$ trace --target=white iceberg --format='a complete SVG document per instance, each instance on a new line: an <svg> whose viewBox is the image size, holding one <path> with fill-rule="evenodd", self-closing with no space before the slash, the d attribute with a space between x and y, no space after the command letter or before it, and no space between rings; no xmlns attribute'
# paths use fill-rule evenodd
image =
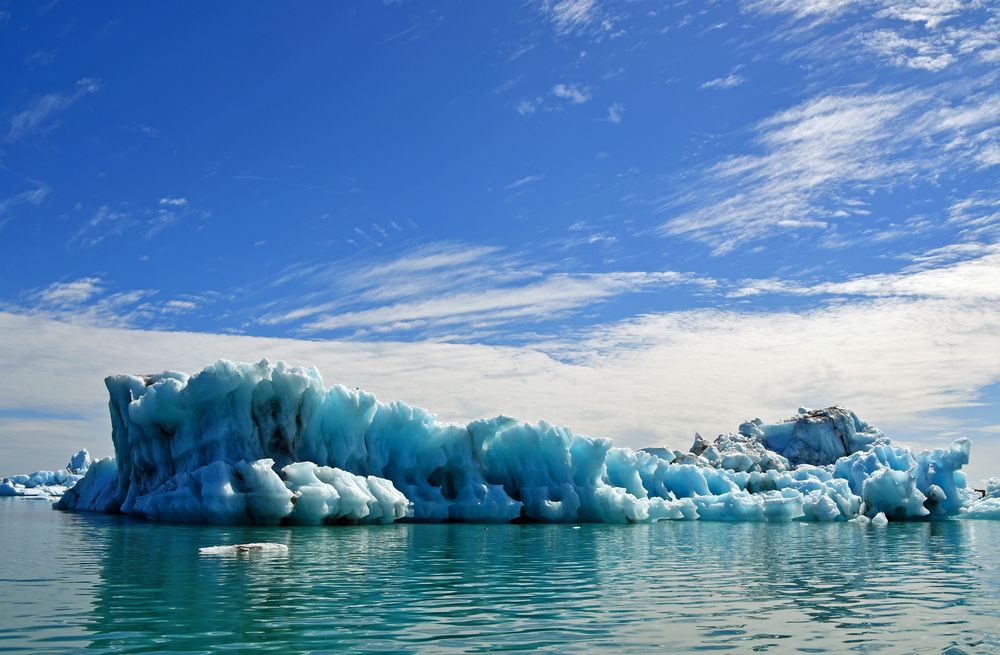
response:
<svg viewBox="0 0 1000 655"><path fill-rule="evenodd" d="M155 519L231 523L334 523L389 522L397 520L504 522L515 520L557 522L638 522L664 520L771 521L842 521L881 514L891 520L954 516L967 509L973 496L960 467L968 462L970 442L961 438L947 448L915 454L845 409L800 410L796 417L772 424L756 419L710 443L698 436L691 451L615 448L609 439L584 436L545 422L527 423L503 416L462 425L443 423L426 411L401 402L383 403L363 391L338 385L326 390L318 370L265 361L249 365L220 360L192 377L175 371L141 377L125 375L107 378L116 457L92 463L85 478L63 496L57 508L124 513Z"/></svg>
<svg viewBox="0 0 1000 655"><path fill-rule="evenodd" d="M34 498L49 498L53 499L61 497L67 489L71 488L84 477L92 461L89 453L86 449L82 449L73 455L65 468L53 471L37 471L27 475L16 475L3 478L0 482L0 496L12 496Z"/></svg>

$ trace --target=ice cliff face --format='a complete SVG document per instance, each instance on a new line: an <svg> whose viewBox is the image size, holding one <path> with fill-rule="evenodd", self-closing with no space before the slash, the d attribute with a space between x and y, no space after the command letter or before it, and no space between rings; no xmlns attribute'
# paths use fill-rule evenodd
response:
<svg viewBox="0 0 1000 655"><path fill-rule="evenodd" d="M681 519L744 521L843 520L882 513L894 520L956 515L971 502L961 467L968 462L970 442L959 439L948 449L914 454L843 408L803 411L790 420L768 424L757 419L710 443L699 437L689 453L660 448L637 451L613 447L610 439L586 437L547 423L532 424L501 416L464 425L442 424L426 411L400 402L382 403L366 392L337 385L326 390L318 371L278 363L237 364L221 360L196 375L168 372L145 377L119 376L107 378L116 458L97 461L56 506L65 509L126 513L164 520L271 523L388 522L399 519L476 521L629 522Z"/></svg>

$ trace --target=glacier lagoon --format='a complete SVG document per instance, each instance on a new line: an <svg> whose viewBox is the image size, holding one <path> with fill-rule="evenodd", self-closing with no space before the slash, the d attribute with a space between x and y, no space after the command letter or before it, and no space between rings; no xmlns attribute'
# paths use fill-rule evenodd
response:
<svg viewBox="0 0 1000 655"><path fill-rule="evenodd" d="M845 523L735 523L671 521L629 525L504 524L496 525L406 523L340 526L228 526L158 523L119 515L53 512L48 502L0 498L0 524L9 538L0 558L0 651L11 653L268 652L468 653L513 650L559 653L744 652L908 652L991 653L1000 650L1000 521L891 522L886 527ZM246 542L277 542L289 546L286 555L202 556L199 547Z"/></svg>
<svg viewBox="0 0 1000 655"><path fill-rule="evenodd" d="M193 376L173 373L108 378L115 458L92 461L85 450L74 455L64 470L11 477L0 484L0 491L23 498L0 498L0 526L15 538L0 559L0 581L10 600L0 604L0 652L214 652L219 651L449 653L507 650L614 653L703 650L738 652L994 652L1000 648L1000 521L967 519L1000 517L1000 482L990 480L984 500L968 486L962 469L972 451L968 440L916 454L844 408L806 410L775 424L755 419L711 442L698 437L688 451L657 447L636 451L562 428L499 417L462 426L440 423L426 411L338 386L326 389L317 371L270 363L236 364L222 360Z"/></svg>

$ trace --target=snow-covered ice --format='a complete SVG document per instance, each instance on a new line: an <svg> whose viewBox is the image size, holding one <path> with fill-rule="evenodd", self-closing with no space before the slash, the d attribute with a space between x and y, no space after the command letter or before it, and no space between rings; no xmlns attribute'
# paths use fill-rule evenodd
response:
<svg viewBox="0 0 1000 655"><path fill-rule="evenodd" d="M434 521L638 522L663 520L770 521L843 521L860 517L898 520L968 515L975 497L960 468L968 462L971 442L960 438L947 448L914 453L843 407L800 411L788 420L768 424L757 418L710 442L698 436L688 452L661 447L638 450L614 447L609 439L584 436L546 422L528 423L502 416L461 425L440 422L428 411L399 402L378 402L372 394L338 385L326 390L318 370L262 361L253 365L220 360L194 376L171 371L142 377L126 375L107 377L116 458L93 462L84 478L64 495L57 508L134 514L152 519L232 523L389 522L405 518Z"/></svg>
<svg viewBox="0 0 1000 655"><path fill-rule="evenodd" d="M71 457L69 463L62 469L54 471L39 471L26 475L16 475L3 478L0 482L0 496L10 496L48 498L55 499L61 497L67 489L71 488L84 477L92 461L89 453L86 449L82 449Z"/></svg>

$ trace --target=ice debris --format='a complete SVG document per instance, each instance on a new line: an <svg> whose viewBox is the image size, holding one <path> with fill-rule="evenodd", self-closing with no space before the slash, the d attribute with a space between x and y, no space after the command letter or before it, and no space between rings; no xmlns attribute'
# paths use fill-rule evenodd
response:
<svg viewBox="0 0 1000 655"><path fill-rule="evenodd" d="M228 555L232 554L236 555L255 554L265 553L270 554L283 554L288 552L288 548L285 544L266 542L254 543L204 547L199 549L200 554L207 555Z"/></svg>
<svg viewBox="0 0 1000 655"><path fill-rule="evenodd" d="M3 478L0 482L0 496L13 496L35 498L58 498L83 478L93 460L86 449L82 449L72 456L68 464L62 469L54 471L37 471L28 475L16 475Z"/></svg>
<svg viewBox="0 0 1000 655"><path fill-rule="evenodd" d="M638 522L671 519L730 521L841 521L882 516L890 520L953 516L968 509L974 497L960 468L969 461L970 441L960 438L949 447L915 454L845 408L801 409L793 418L771 424L755 419L710 443L699 435L688 453L663 447L638 450L614 447L609 439L584 436L546 422L527 423L503 416L462 425L441 423L432 414L401 402L383 403L367 392L338 385L326 390L318 370L265 361L250 365L220 360L192 377L175 371L141 377L126 375L107 377L116 458L95 461L84 478L56 504L61 509L126 513L154 519L233 523L359 523L401 520L499 522L516 520L555 522Z"/></svg>

